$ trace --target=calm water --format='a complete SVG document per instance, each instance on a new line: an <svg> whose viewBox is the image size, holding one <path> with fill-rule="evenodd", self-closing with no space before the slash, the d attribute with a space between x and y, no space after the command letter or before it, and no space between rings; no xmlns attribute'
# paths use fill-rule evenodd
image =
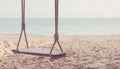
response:
<svg viewBox="0 0 120 69"><path fill-rule="evenodd" d="M101 35L106 34L104 35L115 34L120 34L120 18L113 18L115 19L109 18L104 18L106 19L100 18L102 19L96 18L98 19L60 19L59 22L59 34L64 35ZM41 19L35 18L37 19L33 18L35 19L26 19L26 32L29 34L45 35L53 35L54 33L54 19ZM10 19L6 18L8 19L3 18L5 19L0 19L0 34L19 34L21 29L20 30L21 26L21 22L20 19L14 18L15 19Z"/></svg>

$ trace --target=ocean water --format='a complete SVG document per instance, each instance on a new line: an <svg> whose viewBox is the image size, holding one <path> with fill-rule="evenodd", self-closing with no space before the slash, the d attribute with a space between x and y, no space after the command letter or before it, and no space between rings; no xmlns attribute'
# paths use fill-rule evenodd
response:
<svg viewBox="0 0 120 69"><path fill-rule="evenodd" d="M120 34L120 18L91 18L75 19L71 19L67 18L69 19L59 19L59 34L62 35L105 35L118 34L116 35ZM30 19L26 19L26 30L27 34L45 35L53 35L55 30L54 29L54 19L40 18L28 18ZM1 18L0 21L0 34L19 34L21 30L21 22L20 20L22 19L16 18Z"/></svg>

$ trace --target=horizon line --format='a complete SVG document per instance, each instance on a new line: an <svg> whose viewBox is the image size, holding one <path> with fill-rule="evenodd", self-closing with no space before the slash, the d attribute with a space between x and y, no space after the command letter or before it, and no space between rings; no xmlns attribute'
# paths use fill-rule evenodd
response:
<svg viewBox="0 0 120 69"><path fill-rule="evenodd" d="M105 18L107 17L103 18L58 18L61 19L116 19L118 17L114 18L116 17L111 18L113 17ZM53 18L31 18L33 19L55 19ZM8 19L6 18L10 19L9 17L2 17L4 18L0 18L1 19ZM21 17L16 17L17 19L21 19ZM26 19L30 19L30 18L26 17ZM118 20L120 18L119 16ZM12 19L14 18L11 18L11 20Z"/></svg>

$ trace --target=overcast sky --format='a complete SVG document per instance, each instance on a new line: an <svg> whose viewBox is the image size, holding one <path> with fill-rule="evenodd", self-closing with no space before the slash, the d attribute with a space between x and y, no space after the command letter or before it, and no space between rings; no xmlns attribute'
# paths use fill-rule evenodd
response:
<svg viewBox="0 0 120 69"><path fill-rule="evenodd" d="M120 18L120 0L59 0L59 17L62 18ZM26 17L29 18L54 18L54 0L26 0ZM21 17L21 13L20 9L21 10L20 6L21 0L0 0L0 18L17 18Z"/></svg>

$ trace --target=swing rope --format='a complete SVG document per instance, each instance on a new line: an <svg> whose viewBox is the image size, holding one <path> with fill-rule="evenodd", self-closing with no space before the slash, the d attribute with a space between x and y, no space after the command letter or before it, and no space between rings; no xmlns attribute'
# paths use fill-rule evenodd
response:
<svg viewBox="0 0 120 69"><path fill-rule="evenodd" d="M59 49L60 47L61 52L63 52L63 50L59 42L58 27L58 10L59 6L58 8L59 1L57 0L55 0L55 28L54 41L53 45L50 52L50 57L51 55L51 54L56 43L58 43Z"/></svg>
<svg viewBox="0 0 120 69"><path fill-rule="evenodd" d="M22 26L21 31L18 43L17 48L17 52L18 50L21 39L23 31L24 31L24 33L26 44L27 48L30 48L28 46L28 42L26 34L25 25L25 0L21 0L21 8L22 12L21 10L22 14L21 12L22 16L21 14L22 18L21 17L22 24L21 22Z"/></svg>

